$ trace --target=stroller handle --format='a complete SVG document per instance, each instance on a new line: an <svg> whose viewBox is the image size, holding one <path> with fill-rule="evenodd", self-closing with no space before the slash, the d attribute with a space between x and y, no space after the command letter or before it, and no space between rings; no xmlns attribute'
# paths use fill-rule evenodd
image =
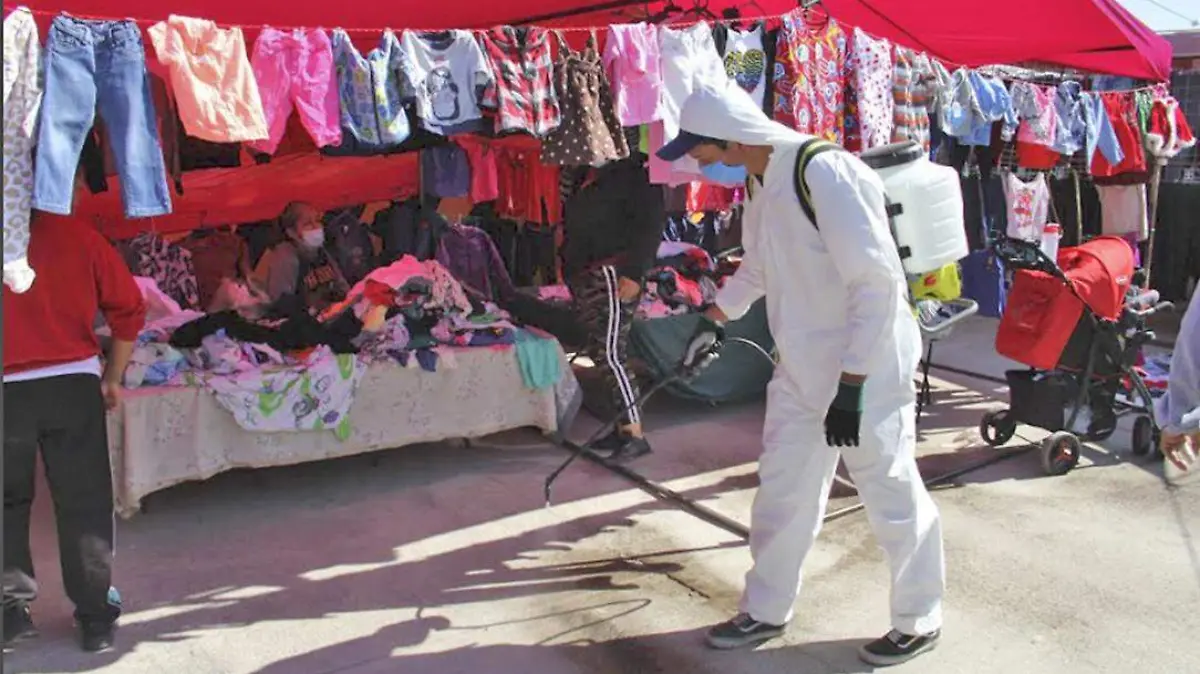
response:
<svg viewBox="0 0 1200 674"><path fill-rule="evenodd" d="M994 240L991 247L995 255L1003 261L1005 268L1038 271L1049 274L1070 285L1070 281L1058 266L1056 261L1051 259L1043 252L1038 244L1028 241L1003 236Z"/></svg>
<svg viewBox="0 0 1200 674"><path fill-rule="evenodd" d="M1174 307L1174 303L1167 301L1169 302L1161 302L1147 309L1141 310L1135 310L1138 316L1142 318L1147 318L1161 311L1171 309Z"/></svg>

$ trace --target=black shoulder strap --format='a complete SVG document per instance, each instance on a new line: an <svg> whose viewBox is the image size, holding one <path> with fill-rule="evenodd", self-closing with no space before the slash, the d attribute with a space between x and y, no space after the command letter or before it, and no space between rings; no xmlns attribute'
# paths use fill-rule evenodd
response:
<svg viewBox="0 0 1200 674"><path fill-rule="evenodd" d="M843 149L842 147L826 140L814 137L803 142L798 149L794 171L794 189L802 209L815 228L819 229L812 203L810 193L805 176L808 165L814 157L824 152Z"/></svg>

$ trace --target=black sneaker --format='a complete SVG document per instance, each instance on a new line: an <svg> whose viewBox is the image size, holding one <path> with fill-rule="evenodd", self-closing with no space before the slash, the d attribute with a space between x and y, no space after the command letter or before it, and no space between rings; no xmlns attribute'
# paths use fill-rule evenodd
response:
<svg viewBox="0 0 1200 674"><path fill-rule="evenodd" d="M624 439L624 443L612 452L604 461L610 464L622 464L627 463L653 452L647 440L643 437L629 437Z"/></svg>
<svg viewBox="0 0 1200 674"><path fill-rule="evenodd" d="M620 448L625 444L627 437L623 435L619 429L615 429L608 434L593 442L591 446L593 453L600 455L607 455Z"/></svg>
<svg viewBox="0 0 1200 674"><path fill-rule="evenodd" d="M864 662L879 667L899 665L935 648L940 638L940 629L928 634L915 636L904 634L896 630L892 630L886 635L859 648L859 656Z"/></svg>
<svg viewBox="0 0 1200 674"><path fill-rule="evenodd" d="M81 646L84 651L91 653L103 652L111 648L114 642L115 622L107 621L88 621L80 623Z"/></svg>
<svg viewBox="0 0 1200 674"><path fill-rule="evenodd" d="M24 603L16 603L4 608L3 613L4 644L6 648L22 641L38 636L38 632L32 620L31 613L28 605Z"/></svg>
<svg viewBox="0 0 1200 674"><path fill-rule="evenodd" d="M762 643L781 636L786 629L786 625L774 625L757 621L747 613L741 613L730 620L714 627L707 633L706 642L709 647L720 650L729 650Z"/></svg>

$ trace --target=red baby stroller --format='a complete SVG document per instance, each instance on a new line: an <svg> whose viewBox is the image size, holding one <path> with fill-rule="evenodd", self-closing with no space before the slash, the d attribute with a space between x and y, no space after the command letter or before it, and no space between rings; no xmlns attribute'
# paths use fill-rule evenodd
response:
<svg viewBox="0 0 1200 674"><path fill-rule="evenodd" d="M1062 249L1056 265L1033 243L1010 239L998 241L993 248L1008 268L1016 271L996 339L996 352L1031 368L1006 372L1011 408L985 414L979 430L990 445L1001 446L1012 438L1020 422L1053 432L1042 444L1042 463L1047 475L1063 475L1075 467L1080 459L1081 440L1105 440L1115 431L1119 414L1136 412L1132 443L1134 454L1144 455L1156 448L1159 433L1150 393L1134 366L1142 346L1154 337L1145 327L1147 317L1172 305L1158 302L1158 294L1135 287L1133 251L1123 239L1101 236L1077 247Z"/></svg>

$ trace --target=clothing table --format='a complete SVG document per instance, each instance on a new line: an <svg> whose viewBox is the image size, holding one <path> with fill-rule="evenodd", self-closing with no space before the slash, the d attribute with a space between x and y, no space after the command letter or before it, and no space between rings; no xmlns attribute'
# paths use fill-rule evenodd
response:
<svg viewBox="0 0 1200 674"><path fill-rule="evenodd" d="M388 362L372 362L363 378L350 411L351 434L345 441L337 439L332 431L254 432L243 430L207 389L200 387L149 387L127 390L122 408L109 414L109 440L117 514L128 518L138 511L144 496L186 482L204 480L231 469L285 466L456 438L472 438L523 427L536 427L549 435L569 426L580 405L579 386L560 346L560 381L553 387L539 391L524 386L515 349L450 348L453 366L440 362L435 373Z"/></svg>

